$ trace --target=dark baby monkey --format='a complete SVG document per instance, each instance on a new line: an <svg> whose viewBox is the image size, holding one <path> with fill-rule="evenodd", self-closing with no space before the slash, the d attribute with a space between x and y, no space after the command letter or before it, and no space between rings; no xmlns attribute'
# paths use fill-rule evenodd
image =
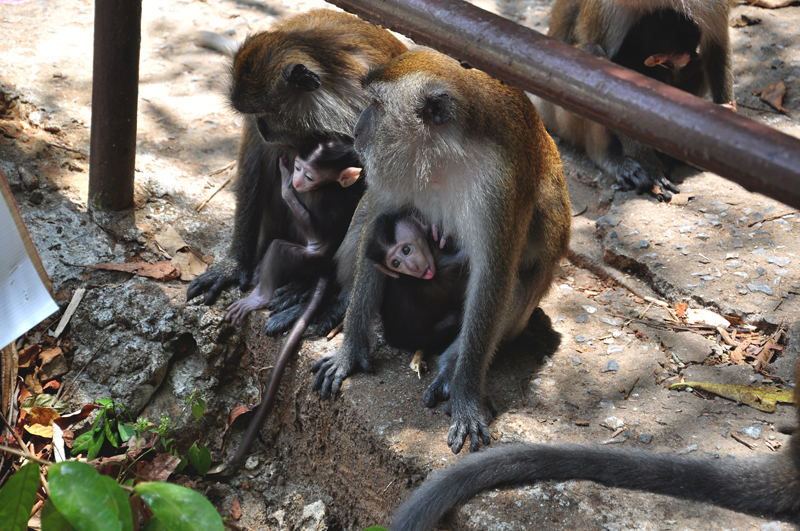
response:
<svg viewBox="0 0 800 531"><path fill-rule="evenodd" d="M376 221L374 237L367 244L366 255L380 271L391 277L387 281L380 310L384 339L392 347L411 351L438 352L450 345L456 338L461 327L464 300L468 277L468 260L464 251L458 249L454 241L429 228L410 210L405 209L397 213L381 215Z"/></svg>
<svg viewBox="0 0 800 531"><path fill-rule="evenodd" d="M364 191L364 183L358 181L361 172L360 163L353 149L352 140L340 135L317 135L311 136L299 144L292 171L287 167L288 159L284 157L279 161L282 178L281 192L297 226L305 238L305 245L278 239L273 240L260 264L259 282L251 294L230 305L225 319L239 327L248 314L269 304L276 289L298 278L316 278L330 273L333 269L333 256L344 238L354 211Z"/></svg>

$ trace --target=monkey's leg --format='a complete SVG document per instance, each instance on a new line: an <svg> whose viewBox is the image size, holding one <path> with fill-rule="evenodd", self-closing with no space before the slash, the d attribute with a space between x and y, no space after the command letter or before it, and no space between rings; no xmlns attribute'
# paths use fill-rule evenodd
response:
<svg viewBox="0 0 800 531"><path fill-rule="evenodd" d="M207 292L204 303L211 306L222 291L236 284L245 290L249 285L258 259L272 240L277 237L289 237L290 215L280 193L280 174L277 161L283 153L276 148L264 143L256 129L252 118L247 118L239 150L237 168L236 208L232 243L228 255L208 271L194 279L187 290L187 301Z"/></svg>
<svg viewBox="0 0 800 531"><path fill-rule="evenodd" d="M439 356L438 361L439 369L436 377L425 392L423 396L423 402L427 408L434 408L439 402L447 401L450 397L450 384L453 372L460 350L460 343L457 337L456 340Z"/></svg>
<svg viewBox="0 0 800 531"><path fill-rule="evenodd" d="M336 354L319 360L312 366L311 371L316 374L312 389L321 391L321 398L324 399L338 392L344 379L357 370L373 372L373 367L369 360L371 326L377 314L383 296L384 286L384 275L370 264L365 251L366 243L372 235L374 228L375 213L371 207L372 202L368 191L357 209L367 209L367 221L362 227L356 267L356 274L350 297L350 302L345 316L344 327L347 331L342 344Z"/></svg>

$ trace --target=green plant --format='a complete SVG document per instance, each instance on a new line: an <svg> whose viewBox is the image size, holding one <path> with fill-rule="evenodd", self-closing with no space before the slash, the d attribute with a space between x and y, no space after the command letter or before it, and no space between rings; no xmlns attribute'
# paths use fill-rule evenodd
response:
<svg viewBox="0 0 800 531"><path fill-rule="evenodd" d="M123 404L114 402L110 399L101 399L96 402L102 407L94 422L91 430L86 432L75 439L72 450L73 456L85 452L88 460L95 459L100 453L106 441L114 448L120 448L121 444L128 441L136 432L130 424L123 424L118 417L116 410L117 406L123 409L130 419L127 409Z"/></svg>

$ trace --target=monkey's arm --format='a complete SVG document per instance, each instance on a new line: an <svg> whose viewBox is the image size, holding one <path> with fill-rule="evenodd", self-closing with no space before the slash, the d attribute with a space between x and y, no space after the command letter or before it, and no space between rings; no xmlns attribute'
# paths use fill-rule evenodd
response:
<svg viewBox="0 0 800 531"><path fill-rule="evenodd" d="M788 455L788 448L783 454L745 460L723 461L683 457L647 451L616 449L585 445L519 444L493 448L464 458L455 465L435 473L395 512L390 529L394 531L425 531L431 529L448 510L486 489L510 485L530 484L542 480L561 480L586 479L610 486L640 490L706 502L761 516L770 515L797 523L800 512L800 498L797 485L798 465Z"/></svg>
<svg viewBox="0 0 800 531"><path fill-rule="evenodd" d="M292 184L292 175L287 168L285 164L286 159L285 157L280 160L280 169L282 178L281 191L281 195L289 209L300 231L305 235L310 246L319 243L319 237L313 225L311 215L307 207L301 203Z"/></svg>
<svg viewBox="0 0 800 531"><path fill-rule="evenodd" d="M310 370L316 374L312 389L320 391L323 399L337 394L345 378L358 370L373 372L373 368L369 360L370 336L372 322L377 314L384 290L384 275L374 268L365 254L366 243L372 235L375 216L372 197L368 190L358 207L349 230L360 231L360 240L356 266L356 274L350 295L350 301L345 315L344 328L347 332L340 348L335 355L321 359L314 364ZM363 225L356 221L366 219ZM366 208L366 214L361 210Z"/></svg>

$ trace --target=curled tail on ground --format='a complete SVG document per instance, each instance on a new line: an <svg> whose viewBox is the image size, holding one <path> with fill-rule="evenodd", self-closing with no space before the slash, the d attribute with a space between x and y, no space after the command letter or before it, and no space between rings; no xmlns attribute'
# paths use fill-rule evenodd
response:
<svg viewBox="0 0 800 531"><path fill-rule="evenodd" d="M542 480L590 480L609 486L632 489L706 502L758 516L769 516L800 525L800 436L794 434L787 448L779 454L739 460L716 460L684 457L641 450L624 450L588 445L515 444L496 447L466 457L453 466L435 473L418 488L395 512L390 527L391 531L428 531L450 509L484 490L503 486L529 484ZM688 473L692 479L686 480Z"/></svg>

